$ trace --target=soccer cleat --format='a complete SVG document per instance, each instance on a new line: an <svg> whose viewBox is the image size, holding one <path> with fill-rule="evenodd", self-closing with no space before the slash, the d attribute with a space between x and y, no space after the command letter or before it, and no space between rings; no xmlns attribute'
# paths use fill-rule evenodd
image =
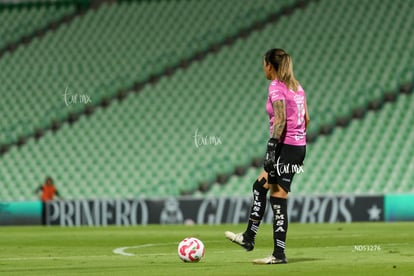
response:
<svg viewBox="0 0 414 276"><path fill-rule="evenodd" d="M244 240L243 233L238 233L236 234L232 232L228 231L225 232L225 237L234 243L235 243L241 246L247 251L252 251L254 248L254 242L249 242Z"/></svg>
<svg viewBox="0 0 414 276"><path fill-rule="evenodd" d="M256 264L287 264L288 262L286 258L280 259L278 259L272 255L270 256L265 258L257 259L253 260L253 263Z"/></svg>

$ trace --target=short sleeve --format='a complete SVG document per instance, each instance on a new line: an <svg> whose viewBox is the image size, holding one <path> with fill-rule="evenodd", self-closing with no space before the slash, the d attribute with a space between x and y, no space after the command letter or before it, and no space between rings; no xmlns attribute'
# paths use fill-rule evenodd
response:
<svg viewBox="0 0 414 276"><path fill-rule="evenodd" d="M273 82L269 85L268 92L269 98L271 102L272 103L278 100L285 100L284 87L279 84L280 83Z"/></svg>

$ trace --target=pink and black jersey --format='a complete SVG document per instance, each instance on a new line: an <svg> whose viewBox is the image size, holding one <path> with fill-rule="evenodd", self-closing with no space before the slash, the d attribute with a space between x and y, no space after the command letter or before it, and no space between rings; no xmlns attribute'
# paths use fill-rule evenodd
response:
<svg viewBox="0 0 414 276"><path fill-rule="evenodd" d="M277 100L281 100L285 101L286 109L286 123L285 130L280 139L279 142L286 144L297 146L301 146L306 145L305 111L305 107L306 99L305 92L301 86L299 85L298 91L293 91L287 88L287 86L282 82L278 80L273 80L270 84L268 90L268 98L266 106L266 110L269 116L270 128L270 135L272 135L273 131L274 112L273 107L273 102Z"/></svg>

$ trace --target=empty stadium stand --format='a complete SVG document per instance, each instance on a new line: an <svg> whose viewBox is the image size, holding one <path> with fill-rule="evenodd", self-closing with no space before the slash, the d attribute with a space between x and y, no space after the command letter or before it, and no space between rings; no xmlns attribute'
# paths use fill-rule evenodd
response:
<svg viewBox="0 0 414 276"><path fill-rule="evenodd" d="M177 196L187 194L198 196L223 195L249 195L252 183L261 169L254 166L262 156L268 135L268 124L264 108L267 86L262 70L262 56L267 49L275 46L284 48L293 55L295 72L308 94L308 101L312 122L308 132L311 139L303 173L295 178L294 193L354 193L413 192L413 146L408 138L414 136L410 126L414 121L412 88L414 83L413 42L414 5L411 1L371 0L352 0L345 2L321 1L278 1L271 5L266 1L201 1L124 1L103 4L40 38L35 39L0 58L2 88L0 144L10 144L9 150L0 156L0 183L6 187L1 194L1 200L23 200L33 198L33 190L48 174L53 177L65 198L146 197ZM89 97L92 102L65 102L65 94ZM21 146L15 143L21 136L29 138ZM39 128L43 130L41 135L34 135ZM52 127L56 121L61 124L59 128ZM124 91L124 97L118 98L119 91ZM141 84L139 89L133 89L137 82ZM90 114L83 110L94 107ZM71 121L72 114L80 115Z"/></svg>

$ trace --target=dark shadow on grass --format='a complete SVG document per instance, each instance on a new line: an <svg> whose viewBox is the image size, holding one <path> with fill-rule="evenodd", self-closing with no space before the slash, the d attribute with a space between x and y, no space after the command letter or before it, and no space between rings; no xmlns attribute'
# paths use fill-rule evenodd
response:
<svg viewBox="0 0 414 276"><path fill-rule="evenodd" d="M306 262L319 261L324 259L318 258L288 258L288 264L297 263ZM231 262L234 263L244 264L247 262L245 261L240 261L236 262ZM253 260L249 261L252 263L253 263ZM282 263L281 265L283 265Z"/></svg>
<svg viewBox="0 0 414 276"><path fill-rule="evenodd" d="M288 258L288 264L294 263L307 262L318 261L323 259L317 258Z"/></svg>

